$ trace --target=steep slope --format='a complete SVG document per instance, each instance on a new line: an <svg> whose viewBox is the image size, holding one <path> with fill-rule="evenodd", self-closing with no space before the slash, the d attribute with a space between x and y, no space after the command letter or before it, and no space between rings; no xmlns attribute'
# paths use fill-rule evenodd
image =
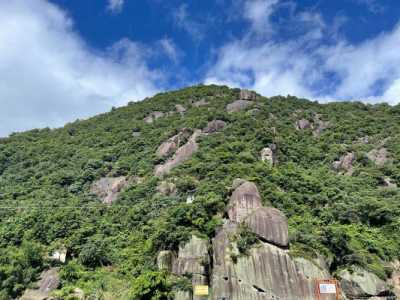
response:
<svg viewBox="0 0 400 300"><path fill-rule="evenodd" d="M262 257L284 259L298 282L307 282L301 264L323 265L324 273L339 278L350 296L390 293L389 288L365 287L359 284L358 274L363 273L374 282L388 280L400 257L400 194L397 187L400 183L400 107L354 103L332 103L323 105L289 96L266 98L247 91L217 86L197 86L174 92L163 93L84 121L77 121L55 130L45 129L16 134L0 141L0 300L19 297L31 283L39 280L41 272L55 266L59 267L60 285L54 293L63 299L81 293L93 298L120 299L159 299L171 297L178 291L178 297L190 297L191 280L183 276L189 272L172 271L173 261L188 253L179 251L198 238L208 245L211 253L195 256L208 258L208 267L201 271L199 282L213 283L213 272L215 268L215 242L224 230L232 211L231 195L245 179L259 191L257 208L275 208L280 211L248 217L246 212L242 216L249 219L243 228L239 217L232 247L238 248L229 264L229 270L241 274L252 259ZM288 220L289 246L285 246L285 230L270 225L271 216L281 215ZM265 293L267 288L274 288L274 277L269 285L253 282L252 292ZM158 268L157 261L160 252L165 256L167 267ZM66 250L66 262L62 263L54 251ZM246 292L232 293L232 299L247 299ZM280 237L280 243L270 242L276 234ZM272 226L276 233L264 231ZM187 267L197 268L195 261Z"/></svg>

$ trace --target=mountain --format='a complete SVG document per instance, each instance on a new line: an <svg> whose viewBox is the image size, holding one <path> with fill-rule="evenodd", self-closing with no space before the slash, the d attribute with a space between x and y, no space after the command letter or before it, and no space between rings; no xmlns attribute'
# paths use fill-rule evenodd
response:
<svg viewBox="0 0 400 300"><path fill-rule="evenodd" d="M58 129L44 129L14 134L0 141L0 299L48 299L49 294L58 299L203 299L192 295L194 285L209 285L212 299L314 299L316 279L337 279L344 298L399 296L400 220L400 106L346 102L322 104L290 96L267 98L250 91L212 85L200 85L172 92L162 93L87 120L79 120Z"/></svg>

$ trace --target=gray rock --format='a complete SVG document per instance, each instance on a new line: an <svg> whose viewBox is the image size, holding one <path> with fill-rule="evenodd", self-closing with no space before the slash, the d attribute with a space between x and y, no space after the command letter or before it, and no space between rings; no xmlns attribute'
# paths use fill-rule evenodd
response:
<svg viewBox="0 0 400 300"><path fill-rule="evenodd" d="M325 262L320 256L320 258L312 259L308 259L301 257L296 257L293 259L297 269L298 273L303 274L306 278L311 279L315 278L320 279L331 279L331 275L330 275L328 267Z"/></svg>
<svg viewBox="0 0 400 300"><path fill-rule="evenodd" d="M315 137L319 137L322 133L325 130L329 128L330 124L330 122L321 120L321 116L317 114L314 118L314 123L313 128L314 126L313 135Z"/></svg>
<svg viewBox="0 0 400 300"><path fill-rule="evenodd" d="M260 238L264 241L268 242L281 247L288 247L289 243L287 218L285 216L281 211L275 208L267 207L258 208L245 218L244 221L253 232Z"/></svg>
<svg viewBox="0 0 400 300"><path fill-rule="evenodd" d="M49 299L50 294L59 287L60 283L60 278L58 272L58 268L52 268L48 270L41 273L40 279L37 283L37 289L30 289L26 290L22 297L19 299L24 300L44 300Z"/></svg>
<svg viewBox="0 0 400 300"><path fill-rule="evenodd" d="M159 270L167 270L168 272L172 272L173 265L176 259L176 256L172 251L168 250L162 250L164 251L160 251L157 257L157 265Z"/></svg>
<svg viewBox="0 0 400 300"><path fill-rule="evenodd" d="M267 147L262 149L260 153L261 159L263 162L267 162L268 163L272 166L275 164L276 160L276 155L274 150L272 149L276 149L276 148L275 144L274 147Z"/></svg>
<svg viewBox="0 0 400 300"><path fill-rule="evenodd" d="M297 121L296 122L295 126L297 130L301 130L308 129L312 128L312 125L310 121L306 119L301 119Z"/></svg>
<svg viewBox="0 0 400 300"><path fill-rule="evenodd" d="M393 291L395 295L399 300L400 298L400 261L398 260L394 261L389 265L392 267L393 271L391 277L388 281L388 284L392 286L393 286Z"/></svg>
<svg viewBox="0 0 400 300"><path fill-rule="evenodd" d="M237 100L227 105L226 108L227 112L231 113L238 112L244 110L248 107L254 104L254 102L245 100Z"/></svg>
<svg viewBox="0 0 400 300"><path fill-rule="evenodd" d="M353 273L346 269L339 272L341 286L346 296L352 299L357 298L377 296L389 290L389 288L385 282L379 278L374 274L358 267L353 267Z"/></svg>
<svg viewBox="0 0 400 300"><path fill-rule="evenodd" d="M183 128L179 133L173 136L164 142L158 147L156 151L156 155L159 157L163 157L171 154L174 153L177 148L181 146L181 143L187 139L190 135L190 131L186 128Z"/></svg>
<svg viewBox="0 0 400 300"><path fill-rule="evenodd" d="M180 104L179 104L175 105L175 107L176 111L182 115L186 112L186 108L182 105Z"/></svg>
<svg viewBox="0 0 400 300"><path fill-rule="evenodd" d="M355 155L353 152L349 152L344 155L337 161L336 161L332 164L332 168L337 171L344 171L346 175L352 175L353 171L353 163L355 159Z"/></svg>
<svg viewBox="0 0 400 300"><path fill-rule="evenodd" d="M163 195L168 196L175 196L177 192L176 186L174 183L166 181L161 181L163 182L160 182L156 189L157 189L157 192Z"/></svg>
<svg viewBox="0 0 400 300"><path fill-rule="evenodd" d="M239 223L246 217L254 210L258 208L262 207L261 200L256 184L246 181L235 189L231 196L228 209L229 220Z"/></svg>
<svg viewBox="0 0 400 300"><path fill-rule="evenodd" d="M52 252L52 253L49 257L49 259L63 263L67 262L66 261L67 253L67 249L64 247L62 247L58 249Z"/></svg>
<svg viewBox="0 0 400 300"><path fill-rule="evenodd" d="M246 182L246 180L239 178L235 178L233 181L232 185L232 189L234 190L244 183Z"/></svg>
<svg viewBox="0 0 400 300"><path fill-rule="evenodd" d="M133 132L132 130L132 135L133 137L137 137L141 136L141 132L139 131L134 130Z"/></svg>
<svg viewBox="0 0 400 300"><path fill-rule="evenodd" d="M226 126L226 122L225 122L221 120L213 120L212 122L211 120L203 130L202 132L206 134L211 134L220 131Z"/></svg>
<svg viewBox="0 0 400 300"><path fill-rule="evenodd" d="M383 167L384 165L388 160L389 154L386 148L381 148L379 149L374 149L367 153L367 157L372 161L379 167Z"/></svg>
<svg viewBox="0 0 400 300"><path fill-rule="evenodd" d="M129 182L126 177L104 177L93 183L90 192L102 199L103 203L110 204L114 202L117 198L119 194L125 187L129 185Z"/></svg>
<svg viewBox="0 0 400 300"><path fill-rule="evenodd" d="M145 117L144 121L149 124L153 123L156 120L164 116L165 114L163 112L157 111L153 111L155 112L151 112L148 116Z"/></svg>
<svg viewBox="0 0 400 300"><path fill-rule="evenodd" d="M257 96L255 92L249 90L243 89L240 91L240 95L239 95L241 100L250 100L250 101L258 99L257 98Z"/></svg>
<svg viewBox="0 0 400 300"><path fill-rule="evenodd" d="M175 153L173 157L163 164L156 166L154 172L155 176L162 176L170 172L174 168L190 158L194 153L198 151L198 145L196 141L201 134L201 130L196 130L189 139L187 143L179 148Z"/></svg>
<svg viewBox="0 0 400 300"><path fill-rule="evenodd" d="M207 106L209 104L208 101L207 103L205 99L201 99L201 100L194 102L192 105L195 107Z"/></svg>
<svg viewBox="0 0 400 300"><path fill-rule="evenodd" d="M393 182L391 178L385 177L382 180L383 186L387 188L397 188L397 184Z"/></svg>

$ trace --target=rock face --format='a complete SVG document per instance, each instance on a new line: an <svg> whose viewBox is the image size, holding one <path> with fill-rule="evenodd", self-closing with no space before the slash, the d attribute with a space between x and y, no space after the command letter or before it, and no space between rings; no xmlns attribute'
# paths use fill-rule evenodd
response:
<svg viewBox="0 0 400 300"><path fill-rule="evenodd" d="M204 99L200 99L202 100L197 101L192 104L194 107L199 107L208 105L210 103L206 102L206 100Z"/></svg>
<svg viewBox="0 0 400 300"><path fill-rule="evenodd" d="M391 266L393 269L392 275L388 282L392 287L393 285L393 291L395 295L399 300L400 298L400 261L395 261L391 263Z"/></svg>
<svg viewBox="0 0 400 300"><path fill-rule="evenodd" d="M55 261L62 262L60 263L65 263L66 261L67 254L67 250L64 246L63 248L58 249L53 252L49 258Z"/></svg>
<svg viewBox="0 0 400 300"><path fill-rule="evenodd" d="M262 207L261 198L258 191L257 186L253 183L246 181L239 185L232 194L230 200L228 210L229 220L239 223L242 221L254 210Z"/></svg>
<svg viewBox="0 0 400 300"><path fill-rule="evenodd" d="M210 122L209 122L205 128L203 129L203 133L207 134L211 134L222 130L226 125L226 124L224 121L220 120L214 120Z"/></svg>
<svg viewBox="0 0 400 300"><path fill-rule="evenodd" d="M159 157L163 157L169 155L175 151L180 145L181 147L181 143L185 140L190 136L190 132L188 129L184 128L177 134L170 138L159 146L156 151L156 155Z"/></svg>
<svg viewBox="0 0 400 300"><path fill-rule="evenodd" d="M299 130L309 129L312 128L312 125L310 121L306 119L301 119L297 121L295 125L296 129Z"/></svg>
<svg viewBox="0 0 400 300"><path fill-rule="evenodd" d="M248 107L254 104L254 102L246 100L237 100L227 105L226 108L227 112L231 113L238 112L244 110Z"/></svg>
<svg viewBox="0 0 400 300"><path fill-rule="evenodd" d="M261 159L262 161L267 162L271 165L274 165L276 162L276 146L277 145L273 144L268 147L262 149L260 153Z"/></svg>
<svg viewBox="0 0 400 300"><path fill-rule="evenodd" d="M176 186L174 183L165 181L161 181L157 187L157 192L163 195L168 196L172 196L176 195L177 191Z"/></svg>
<svg viewBox="0 0 400 300"><path fill-rule="evenodd" d="M180 104L179 104L175 105L175 107L176 111L182 115L183 114L186 112L186 108L182 105Z"/></svg>
<svg viewBox="0 0 400 300"><path fill-rule="evenodd" d="M383 167L386 162L387 162L389 154L386 148L381 148L379 149L374 149L367 153L367 157L372 161L379 167Z"/></svg>
<svg viewBox="0 0 400 300"><path fill-rule="evenodd" d="M328 267L323 259L321 258L310 260L301 257L297 257L293 259L296 266L297 271L302 274L308 279L318 278L319 279L330 279L331 277L330 273L329 272Z"/></svg>
<svg viewBox="0 0 400 300"><path fill-rule="evenodd" d="M176 259L176 257L174 253L172 251L168 250L163 250L165 251L160 251L157 257L157 265L159 270L167 270L168 272L172 272L173 265Z"/></svg>
<svg viewBox="0 0 400 300"><path fill-rule="evenodd" d="M352 273L349 272L349 270L343 270L338 274L341 279L341 286L346 295L351 299L356 298L368 297L377 296L383 295L389 293L389 289L385 282L377 277L376 275L361 268L355 267Z"/></svg>
<svg viewBox="0 0 400 300"><path fill-rule="evenodd" d="M314 126L312 127L316 128L313 130L313 133L314 137L319 137L322 133L325 130L329 128L330 124L330 122L321 120L320 115L316 115L314 118Z"/></svg>
<svg viewBox="0 0 400 300"><path fill-rule="evenodd" d="M201 130L196 130L189 139L186 144L180 147L175 153L171 159L169 159L166 163L156 166L154 172L155 176L161 176L168 173L175 167L182 163L191 157L198 149L198 145L196 140L201 134Z"/></svg>
<svg viewBox="0 0 400 300"><path fill-rule="evenodd" d="M96 195L102 199L103 203L110 204L114 202L117 198L122 189L126 187L129 183L126 177L106 177L98 180L99 181L94 182L91 188L90 192Z"/></svg>
<svg viewBox="0 0 400 300"><path fill-rule="evenodd" d="M253 232L260 238L264 241L268 242L281 247L288 247L289 242L288 233L288 226L287 219L282 212L277 209L269 207L261 207L254 211L247 217L243 220Z"/></svg>
<svg viewBox="0 0 400 300"><path fill-rule="evenodd" d="M50 293L58 288L60 284L60 280L58 272L58 268L52 268L46 271L41 274L39 282L37 282L37 289L30 289L26 290L24 294L20 299L23 300L42 300L49 299Z"/></svg>
<svg viewBox="0 0 400 300"><path fill-rule="evenodd" d="M213 291L211 299L219 299L223 297L227 299L241 299L245 300L249 299L264 300L276 299L295 300L308 300L315 299L314 290L314 284L313 280L309 280L297 271L295 264L286 251L270 244L264 243L252 248L247 256L238 256L235 263L234 259L236 252L234 243L231 242L231 235L236 231L236 224L229 222L219 231L213 241L213 260L214 264L212 276L212 285Z"/></svg>
<svg viewBox="0 0 400 300"><path fill-rule="evenodd" d="M165 114L163 112L157 111L153 111L155 112L151 112L144 120L146 123L150 124L154 122L156 120L164 116Z"/></svg>
<svg viewBox="0 0 400 300"><path fill-rule="evenodd" d="M257 96L255 92L248 90L244 89L240 91L240 99L243 100L248 100L253 101L251 100L256 100Z"/></svg>
<svg viewBox="0 0 400 300"><path fill-rule="evenodd" d="M351 152L349 153L347 153L340 158L340 160L336 161L332 164L333 169L334 169L337 171L344 171L347 175L351 175L353 172L353 163L355 159L355 154Z"/></svg>

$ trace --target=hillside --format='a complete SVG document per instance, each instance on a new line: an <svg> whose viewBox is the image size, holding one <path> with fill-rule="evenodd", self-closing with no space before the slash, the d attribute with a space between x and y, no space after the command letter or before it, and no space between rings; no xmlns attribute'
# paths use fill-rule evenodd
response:
<svg viewBox="0 0 400 300"><path fill-rule="evenodd" d="M256 283L258 276L271 276L248 268L252 261L259 265L270 258L276 272L293 264L295 271L282 270L306 286L315 277L303 273L317 265L317 277L325 276L339 279L348 297L395 295L400 256L400 152L400 106L370 105L354 102L321 104L290 96L266 98L253 93L221 86L196 86L177 91L164 93L86 120L73 122L60 129L44 129L15 134L0 141L0 299L15 299L25 293L25 299L45 299L27 295L25 291L36 293L34 284L44 270L56 270L60 282L52 293L60 299L99 299L168 299L174 295L180 299L190 299L192 283L209 283L214 292L213 298L230 295L231 299L274 299L309 299L307 295L281 294L289 286L263 282ZM231 287L227 291L217 277L220 257L228 247L231 251L229 265L231 272L247 274L242 286L232 278L224 277ZM374 282L367 287L359 282L358 273ZM66 255L66 259L55 258L54 251ZM248 218L254 207L259 214ZM218 253L219 241L226 247ZM227 232L233 233L223 240L221 236ZM223 258L221 263L225 268L228 262ZM286 266L280 266L284 258Z"/></svg>

